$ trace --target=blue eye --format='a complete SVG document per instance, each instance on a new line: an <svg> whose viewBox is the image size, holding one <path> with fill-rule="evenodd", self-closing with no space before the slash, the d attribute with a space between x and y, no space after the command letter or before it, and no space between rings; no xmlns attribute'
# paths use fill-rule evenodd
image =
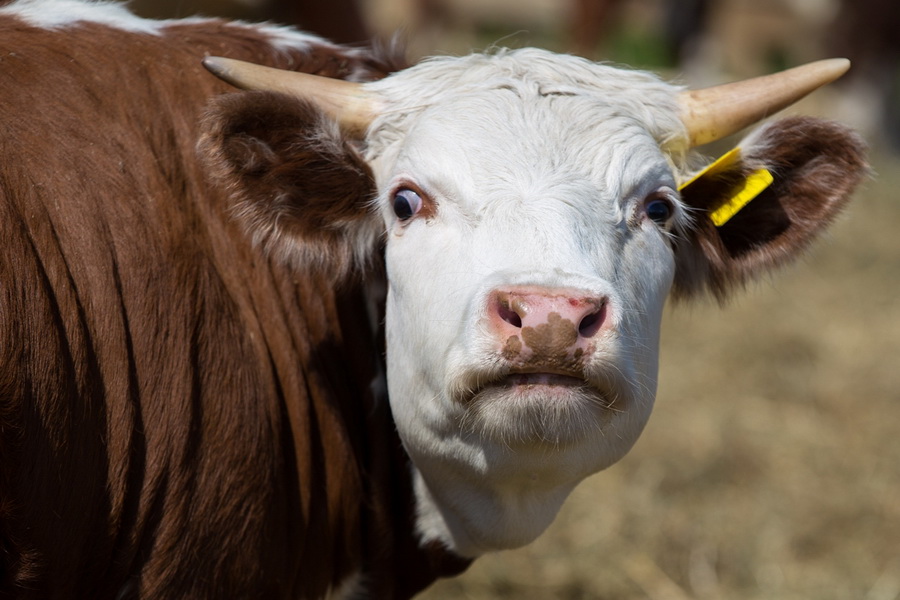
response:
<svg viewBox="0 0 900 600"><path fill-rule="evenodd" d="M408 220L420 211L422 207L422 200L418 193L410 189L402 188L395 193L393 200L393 209L395 214L399 220L404 221Z"/></svg>
<svg viewBox="0 0 900 600"><path fill-rule="evenodd" d="M665 226L673 214L673 205L669 199L661 197L656 197L647 201L645 205L645 212L649 219L653 221L660 226Z"/></svg>

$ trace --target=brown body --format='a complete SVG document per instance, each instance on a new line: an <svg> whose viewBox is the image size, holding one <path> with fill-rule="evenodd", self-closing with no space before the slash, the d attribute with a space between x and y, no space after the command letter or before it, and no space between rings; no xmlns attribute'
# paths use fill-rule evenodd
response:
<svg viewBox="0 0 900 600"><path fill-rule="evenodd" d="M273 48L262 31L213 21L168 26L158 35L132 33L91 23L49 32L0 16L0 411L0 598L157 598L317 597L359 573L373 597L407 597L445 570L460 570L466 563L418 550L414 539L406 459L394 432L387 403L372 392L382 354L361 285L346 284L338 290L319 275L293 272L264 256L234 223L221 191L208 182L196 151L198 123L209 98L229 89L200 67L204 54L221 54L279 67L360 79L383 76L385 66L363 53L319 43L304 49Z"/></svg>

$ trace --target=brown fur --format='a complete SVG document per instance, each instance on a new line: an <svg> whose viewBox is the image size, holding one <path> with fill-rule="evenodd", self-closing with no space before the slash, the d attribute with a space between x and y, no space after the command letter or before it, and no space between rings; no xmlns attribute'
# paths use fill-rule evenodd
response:
<svg viewBox="0 0 900 600"><path fill-rule="evenodd" d="M350 574L361 570L373 598L407 598L439 574L460 571L466 564L435 548L419 550L413 534L408 468L385 401L369 391L381 347L370 331L363 288L350 283L339 291L320 274L295 274L251 245L230 214L223 191L209 185L195 152L200 114L210 97L229 90L202 69L198 60L207 53L355 79L379 77L387 64L364 53L321 44L312 51L273 50L259 31L218 22L170 26L164 36L133 34L89 24L52 33L0 18L0 158L0 461L0 598L316 598Z"/></svg>
<svg viewBox="0 0 900 600"><path fill-rule="evenodd" d="M374 193L374 181L369 167L348 141L342 137L336 124L328 122L319 110L309 104L276 93L253 92L220 96L209 111L201 144L202 152L209 157L213 179L226 186L236 216L266 253L284 257L301 270L314 267L341 279L356 256L367 257L373 253L381 229L376 216L367 208Z"/></svg>
<svg viewBox="0 0 900 600"><path fill-rule="evenodd" d="M674 290L675 297L688 297L707 289L722 301L734 289L756 276L795 258L832 222L848 202L854 189L868 172L865 144L857 135L842 125L809 117L792 117L768 124L742 144L742 160L730 171L713 178L706 178L684 189L683 200L694 209L694 227L676 243L677 269ZM722 204L735 182L759 167L769 168L775 178L773 184L722 226L715 227L708 215Z"/></svg>

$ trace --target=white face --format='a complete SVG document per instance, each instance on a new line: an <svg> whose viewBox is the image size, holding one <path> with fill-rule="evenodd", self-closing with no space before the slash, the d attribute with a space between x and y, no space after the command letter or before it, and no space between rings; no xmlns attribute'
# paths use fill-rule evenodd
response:
<svg viewBox="0 0 900 600"><path fill-rule="evenodd" d="M647 421L655 396L660 315L675 271L669 231L685 218L668 159L642 123L594 97L499 88L457 94L421 110L394 149L373 161L387 233L386 257L389 285L386 314L388 382L392 410L407 451L439 504L467 503L469 499L440 498L449 481L477 476L498 489L537 485L567 493L580 479L615 462L629 450ZM516 539L498 545L517 545Z"/></svg>
<svg viewBox="0 0 900 600"><path fill-rule="evenodd" d="M591 473L615 461L630 447L649 415L655 390L659 320L675 267L667 234L680 210L673 177L659 146L635 124L571 122L570 97L545 98L542 106L527 107L510 91L498 90L475 97L467 97L427 110L406 137L395 164L390 165L380 186L388 233L387 261L390 286L387 310L389 385L393 409L407 444L443 453L445 444L515 462L516 449L544 446L579 455L575 469ZM521 112L543 112L539 119Z"/></svg>

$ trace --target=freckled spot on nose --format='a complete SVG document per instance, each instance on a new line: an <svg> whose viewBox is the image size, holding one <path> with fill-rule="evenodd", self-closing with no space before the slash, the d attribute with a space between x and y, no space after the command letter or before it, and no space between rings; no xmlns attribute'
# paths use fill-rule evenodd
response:
<svg viewBox="0 0 900 600"><path fill-rule="evenodd" d="M522 342L518 336L513 335L507 339L502 352L503 357L508 360L512 360L519 356L522 350Z"/></svg>
<svg viewBox="0 0 900 600"><path fill-rule="evenodd" d="M523 327L522 334L525 344L536 352L551 355L565 355L570 347L576 343L578 337L578 333L574 323L567 319L563 319L557 312L553 312L548 315L547 323L542 324L535 327Z"/></svg>

